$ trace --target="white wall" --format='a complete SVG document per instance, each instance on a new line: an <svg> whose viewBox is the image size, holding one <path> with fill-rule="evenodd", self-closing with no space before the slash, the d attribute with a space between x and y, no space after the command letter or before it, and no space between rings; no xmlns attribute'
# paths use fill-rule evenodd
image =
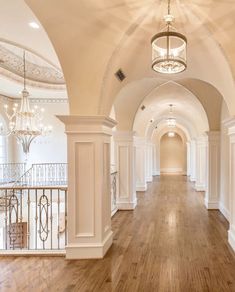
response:
<svg viewBox="0 0 235 292"><path fill-rule="evenodd" d="M221 175L220 182L220 210L224 215L228 220L229 218L229 138L227 133L227 129L222 122L224 120L230 117L229 116L229 115L227 107L225 103L223 102L222 106L221 117L221 170L220 177Z"/></svg>
<svg viewBox="0 0 235 292"><path fill-rule="evenodd" d="M67 162L67 140L66 135L64 132L64 124L57 119L55 115L67 115L69 112L69 104L65 102L53 102L41 103L41 102L36 104L45 109L43 124L46 125L52 125L53 129L51 134L47 136L41 137L36 138L32 143L30 148L30 152L28 156L28 164L36 163L59 162ZM22 150L22 146L18 145L16 141L14 141L14 162L22 162L25 160L25 156Z"/></svg>
<svg viewBox="0 0 235 292"><path fill-rule="evenodd" d="M166 134L161 138L160 151L160 164L161 172L164 173L180 173L185 174L186 172L186 157L187 153L186 152L186 148L181 138L178 134L175 134L175 137L168 137L168 134Z"/></svg>

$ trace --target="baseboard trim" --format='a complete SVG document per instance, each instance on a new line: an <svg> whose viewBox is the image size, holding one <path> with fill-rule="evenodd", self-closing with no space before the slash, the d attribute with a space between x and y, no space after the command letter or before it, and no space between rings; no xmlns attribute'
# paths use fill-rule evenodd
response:
<svg viewBox="0 0 235 292"><path fill-rule="evenodd" d="M233 229L234 228L230 228L228 232L228 241L233 250L235 251L235 233Z"/></svg>
<svg viewBox="0 0 235 292"><path fill-rule="evenodd" d="M113 240L113 233L111 230L102 243L86 244L78 244L70 245L66 246L66 259L96 259L103 258L106 253L112 244Z"/></svg>
<svg viewBox="0 0 235 292"><path fill-rule="evenodd" d="M145 192L147 189L147 184L143 184L145 185L137 185L136 187L136 191L141 192Z"/></svg>
<svg viewBox="0 0 235 292"><path fill-rule="evenodd" d="M221 203L219 205L219 209L220 211L229 222L230 220L230 213L228 209Z"/></svg>
<svg viewBox="0 0 235 292"><path fill-rule="evenodd" d="M184 172L182 168L164 168L160 169L160 172L163 173L174 173L179 174L177 173L183 174Z"/></svg>
<svg viewBox="0 0 235 292"><path fill-rule="evenodd" d="M207 209L210 210L218 210L219 208L219 202L217 201L209 201L205 198L204 202Z"/></svg>
<svg viewBox="0 0 235 292"><path fill-rule="evenodd" d="M199 184L195 184L195 187L196 191L200 192L204 192L206 189L205 185Z"/></svg>
<svg viewBox="0 0 235 292"><path fill-rule="evenodd" d="M120 210L134 210L137 204L137 200L136 200L132 202L119 202L115 203L117 204L117 209Z"/></svg>
<svg viewBox="0 0 235 292"><path fill-rule="evenodd" d="M116 213L118 210L117 205L111 212L111 217L113 217Z"/></svg>

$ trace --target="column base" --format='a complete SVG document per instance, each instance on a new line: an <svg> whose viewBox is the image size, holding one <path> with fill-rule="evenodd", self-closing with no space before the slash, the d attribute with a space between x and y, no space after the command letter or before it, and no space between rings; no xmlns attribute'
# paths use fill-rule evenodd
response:
<svg viewBox="0 0 235 292"><path fill-rule="evenodd" d="M196 180L197 179L191 176L190 177L190 182L195 182Z"/></svg>
<svg viewBox="0 0 235 292"><path fill-rule="evenodd" d="M137 200L136 200L132 202L118 202L116 203L117 205L118 210L134 210L137 204Z"/></svg>
<svg viewBox="0 0 235 292"><path fill-rule="evenodd" d="M217 201L208 201L205 197L204 203L207 209L210 210L214 210L219 209L219 202Z"/></svg>
<svg viewBox="0 0 235 292"><path fill-rule="evenodd" d="M146 183L144 184L138 184L136 187L136 191L141 192L143 192L147 190L147 184Z"/></svg>
<svg viewBox="0 0 235 292"><path fill-rule="evenodd" d="M112 244L113 240L113 233L111 230L110 232L102 243L86 244L70 244L65 248L66 250L66 259L97 259L103 258L108 250Z"/></svg>
<svg viewBox="0 0 235 292"><path fill-rule="evenodd" d="M228 232L228 241L233 250L235 251L235 231L233 227L230 227L230 228Z"/></svg>
<svg viewBox="0 0 235 292"><path fill-rule="evenodd" d="M201 192L205 191L206 189L205 185L201 184L195 184L195 187L196 191Z"/></svg>
<svg viewBox="0 0 235 292"><path fill-rule="evenodd" d="M147 177L146 180L148 182L152 182L153 181L153 177L151 176L152 177Z"/></svg>

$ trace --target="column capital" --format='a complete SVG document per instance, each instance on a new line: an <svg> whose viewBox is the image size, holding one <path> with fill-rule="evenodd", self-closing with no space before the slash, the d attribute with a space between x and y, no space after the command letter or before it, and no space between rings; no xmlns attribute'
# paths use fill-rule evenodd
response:
<svg viewBox="0 0 235 292"><path fill-rule="evenodd" d="M66 134L84 133L101 134L105 134L112 135L112 128L117 125L117 122L109 117L103 116L84 116L68 115L64 115L62 116L56 116L59 120L65 124L65 130Z"/></svg>
<svg viewBox="0 0 235 292"><path fill-rule="evenodd" d="M231 117L233 118L229 118L222 121L223 125L228 129L228 134L229 136L234 135L235 135L235 117Z"/></svg>
<svg viewBox="0 0 235 292"><path fill-rule="evenodd" d="M128 142L133 142L135 137L136 132L134 131L114 131L113 133L114 139L115 141L119 141L119 142L123 141Z"/></svg>
<svg viewBox="0 0 235 292"><path fill-rule="evenodd" d="M134 139L135 145L141 146L145 146L147 141L146 142L146 137L135 136Z"/></svg>
<svg viewBox="0 0 235 292"><path fill-rule="evenodd" d="M201 136L197 137L196 142L197 145L206 145L206 144L208 141L208 136L204 135L205 136Z"/></svg>
<svg viewBox="0 0 235 292"><path fill-rule="evenodd" d="M208 131L206 132L208 139L208 141L218 141L219 143L220 139L220 131Z"/></svg>

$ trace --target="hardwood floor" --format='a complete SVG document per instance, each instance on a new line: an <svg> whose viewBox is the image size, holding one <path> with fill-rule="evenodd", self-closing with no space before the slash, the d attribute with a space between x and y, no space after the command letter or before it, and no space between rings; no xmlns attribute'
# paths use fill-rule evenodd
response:
<svg viewBox="0 0 235 292"><path fill-rule="evenodd" d="M138 194L138 205L135 211L121 211L116 214L112 221L114 233L114 244L104 259L98 260L67 261L62 258L54 258L20 257L16 258L0 257L0 291L102 291L159 291L168 292L209 291L214 292L235 291L235 255L227 243L227 235L228 223L219 211L207 211L203 204L203 197L201 193L197 193L192 189L192 185L186 181L186 177L178 176L162 176L160 179L156 178L147 192Z"/></svg>

